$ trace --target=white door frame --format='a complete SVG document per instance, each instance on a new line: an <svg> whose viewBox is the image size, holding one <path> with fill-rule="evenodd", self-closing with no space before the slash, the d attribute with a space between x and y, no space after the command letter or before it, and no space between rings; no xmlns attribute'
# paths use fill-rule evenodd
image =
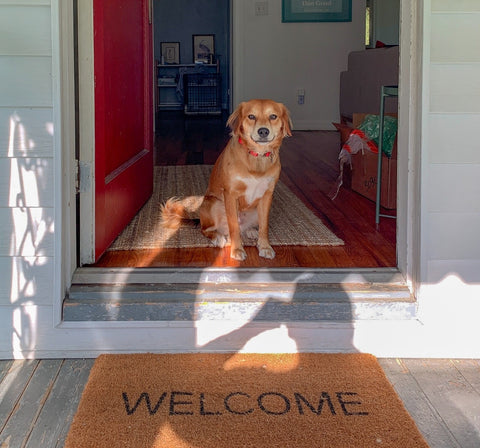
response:
<svg viewBox="0 0 480 448"><path fill-rule="evenodd" d="M419 181L419 174L421 115L421 88L420 83L422 71L422 51L423 33L421 28L422 22L423 0L420 4L415 0L401 0L400 63L400 99L398 143L400 149L398 157L398 173L399 185L405 186L398 189L397 232L398 269L407 283L414 290L418 270L419 248L417 241L419 234L418 210L420 206ZM79 91L79 112L81 116L79 124L81 162L87 166L82 190L82 224L80 234L80 263L87 263L92 260L94 227L93 199L94 171L93 163L94 147L93 45L93 37L92 0L81 0L78 21L79 30L78 55L80 70L78 85ZM67 49L73 47L73 37L62 32L63 24L71 22L71 9L58 6L61 22L59 28L62 34L61 39L68 39L59 49L59 72L62 76L59 82L63 83L75 77L73 65ZM68 202L72 196L72 185L63 179L61 205L62 225L74 230L76 223ZM63 289L71 283L72 271L65 266L72 266L76 261L75 250L62 251L61 257L57 257L58 273L62 281ZM232 2L232 64L240 63L241 43L235 37L235 30L241 25L235 15L235 9L238 5L238 0ZM63 168L73 165L74 153L64 150L59 156ZM66 232L57 232L61 246L72 245L72 238L66 236ZM57 119L57 125L63 126L62 131L67 141L72 128ZM63 296L58 298L56 315L60 317ZM66 99L62 97L63 110L73 107L71 103L65 104Z"/></svg>
<svg viewBox="0 0 480 448"><path fill-rule="evenodd" d="M78 5L78 106L79 115L78 119L79 139L78 143L79 159L79 196L80 208L78 212L80 217L79 236L80 241L79 248L79 265L95 262L95 133L95 108L94 85L94 46L93 13L93 0L79 0Z"/></svg>

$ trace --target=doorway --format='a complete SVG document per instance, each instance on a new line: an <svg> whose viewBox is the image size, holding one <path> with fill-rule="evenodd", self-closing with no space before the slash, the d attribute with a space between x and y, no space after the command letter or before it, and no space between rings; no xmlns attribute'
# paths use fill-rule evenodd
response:
<svg viewBox="0 0 480 448"><path fill-rule="evenodd" d="M225 123L231 108L231 12L230 1L216 0L199 0L195 2L184 0L173 2L159 0L153 3L154 52L156 79L155 88L155 131L156 145L155 164L159 166L187 164L213 164L224 143ZM204 147L209 147L211 155L206 154Z"/></svg>
<svg viewBox="0 0 480 448"><path fill-rule="evenodd" d="M248 259L240 264L228 258L228 251L214 248L175 250L110 251L106 252L95 265L101 267L223 267L232 266L253 267L352 268L396 267L396 221L383 219L377 228L374 223L374 204L346 188L341 199L334 202L328 197L333 182L338 173L338 163L339 135L333 131L298 131L293 138L285 143L282 158L283 170L282 179L295 194L311 210L337 235L345 241L344 247L317 247L299 246L283 247L277 251L277 257L273 260L259 259L254 248L247 248ZM155 163L158 167L165 164L213 163L228 137L228 133L225 129L226 109L217 117L185 117L182 110L157 110L156 132ZM215 136L215 143L205 139L205 128L210 136ZM173 36L160 38L173 42ZM328 148L320 152L317 148Z"/></svg>

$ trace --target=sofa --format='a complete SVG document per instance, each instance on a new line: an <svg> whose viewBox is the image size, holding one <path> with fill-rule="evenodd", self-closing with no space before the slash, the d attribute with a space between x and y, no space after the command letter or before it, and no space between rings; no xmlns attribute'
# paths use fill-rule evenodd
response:
<svg viewBox="0 0 480 448"><path fill-rule="evenodd" d="M353 113L365 113L378 114L380 109L380 94L382 85L398 85L399 67L399 47L395 46L355 51L351 52L348 57L348 69L340 74L340 114L342 122L353 123ZM396 98L387 98L385 102L385 112L395 113L398 109L398 103Z"/></svg>

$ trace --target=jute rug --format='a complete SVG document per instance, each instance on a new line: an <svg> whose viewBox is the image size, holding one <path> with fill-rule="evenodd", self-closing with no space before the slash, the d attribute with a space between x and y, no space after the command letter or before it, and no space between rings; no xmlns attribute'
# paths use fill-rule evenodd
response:
<svg viewBox="0 0 480 448"><path fill-rule="evenodd" d="M185 166L177 166L155 167L154 192L150 199L133 220L114 242L108 250L124 250L170 248L207 247L212 245L210 241L201 234L200 229L189 226L183 226L178 230L164 229L160 224L161 206L168 198L177 197L181 199L191 217L198 217L196 212L201 203L208 184L209 177L212 167L207 165L189 165ZM270 242L272 246L279 245L344 245L343 241L335 236L291 191L284 183L280 182L276 185L270 217ZM243 243L247 246L256 246L256 240L243 237Z"/></svg>
<svg viewBox="0 0 480 448"><path fill-rule="evenodd" d="M393 447L428 447L373 355L359 354L290 354L270 355L248 354L193 354L171 355L138 354L134 355L102 355L95 362L64 448L123 447L148 448L167 448L324 447L332 448Z"/></svg>

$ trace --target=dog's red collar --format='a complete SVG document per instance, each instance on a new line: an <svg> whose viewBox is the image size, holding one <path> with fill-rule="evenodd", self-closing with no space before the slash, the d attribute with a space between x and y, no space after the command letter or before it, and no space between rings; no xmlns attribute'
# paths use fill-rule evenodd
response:
<svg viewBox="0 0 480 448"><path fill-rule="evenodd" d="M260 155L259 153L252 150L249 150L248 153L254 157L258 157ZM240 138L239 136L238 141L241 145L245 145L245 143L241 137ZM264 157L268 157L273 153L271 152L267 152L262 155Z"/></svg>
<svg viewBox="0 0 480 448"><path fill-rule="evenodd" d="M249 154L253 156L254 157L258 157L259 155L260 154L252 150L249 150ZM261 155L264 157L268 157L273 153L269 152L267 152Z"/></svg>

